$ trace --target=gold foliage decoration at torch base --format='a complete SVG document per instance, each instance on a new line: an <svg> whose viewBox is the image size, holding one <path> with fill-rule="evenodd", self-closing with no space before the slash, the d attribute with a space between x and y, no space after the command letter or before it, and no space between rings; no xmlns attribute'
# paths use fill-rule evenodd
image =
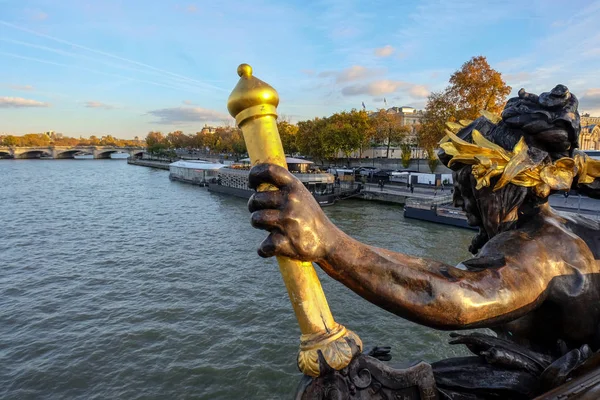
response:
<svg viewBox="0 0 600 400"><path fill-rule="evenodd" d="M301 343L297 361L299 369L307 375L315 377L320 375L320 369L318 353L320 350L324 359L332 369L340 370L346 367L354 355L348 340L352 340L361 351L363 346L361 340L358 335L337 323L333 331L327 333L309 334L301 336Z"/></svg>

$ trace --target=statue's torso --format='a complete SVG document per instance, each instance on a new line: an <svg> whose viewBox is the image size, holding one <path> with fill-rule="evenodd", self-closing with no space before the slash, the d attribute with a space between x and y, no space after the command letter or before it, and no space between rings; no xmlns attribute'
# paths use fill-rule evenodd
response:
<svg viewBox="0 0 600 400"><path fill-rule="evenodd" d="M587 344L596 349L600 348L600 263L596 249L592 248L600 235L600 230L593 229L593 223L576 219L565 219L555 214L551 213L521 230L531 240L535 241L546 254L531 254L523 261L528 264L525 268L534 268L533 274L538 273L535 269L544 268L557 269L549 272L554 275L542 296L540 305L525 315L508 323L492 328L501 336L531 347L539 351L550 352L556 351L559 339L567 343L567 347L572 348ZM548 273L548 270L538 270L540 274Z"/></svg>

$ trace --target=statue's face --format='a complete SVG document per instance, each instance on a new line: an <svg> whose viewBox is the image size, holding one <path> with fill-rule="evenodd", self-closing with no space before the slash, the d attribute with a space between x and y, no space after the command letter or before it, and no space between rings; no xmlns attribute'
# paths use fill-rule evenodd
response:
<svg viewBox="0 0 600 400"><path fill-rule="evenodd" d="M475 198L473 192L476 183L469 170L467 171L463 171L459 173L454 172L453 184L454 188L453 199L453 206L460 208L466 213L467 221L470 226L481 226L482 222L481 215Z"/></svg>

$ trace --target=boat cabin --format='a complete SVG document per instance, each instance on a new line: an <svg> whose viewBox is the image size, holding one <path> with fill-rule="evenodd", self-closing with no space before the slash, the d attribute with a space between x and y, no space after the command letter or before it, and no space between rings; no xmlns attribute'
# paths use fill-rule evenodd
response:
<svg viewBox="0 0 600 400"><path fill-rule="evenodd" d="M288 166L288 170L294 174L305 186L310 192L316 195L333 195L335 191L335 177L331 173L323 172L317 169L312 168L313 162L309 160L298 158L286 157L286 162ZM250 165L250 158L246 158L239 161L240 164L249 167Z"/></svg>
<svg viewBox="0 0 600 400"><path fill-rule="evenodd" d="M169 172L170 170L169 179L205 186L212 179L216 179L218 176L218 171L226 165L222 164L199 160L182 160L169 164Z"/></svg>

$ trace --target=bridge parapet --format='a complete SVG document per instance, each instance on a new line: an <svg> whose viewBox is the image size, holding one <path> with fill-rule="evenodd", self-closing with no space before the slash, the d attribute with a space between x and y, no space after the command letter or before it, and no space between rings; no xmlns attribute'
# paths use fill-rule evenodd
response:
<svg viewBox="0 0 600 400"><path fill-rule="evenodd" d="M53 146L23 147L0 146L0 158L4 158L7 156L14 158L32 158L39 157L43 155L57 159L72 158L78 152L93 154L95 158L110 158L110 153L119 152L123 152L128 153L131 157L146 150L142 147L125 147L103 146Z"/></svg>

